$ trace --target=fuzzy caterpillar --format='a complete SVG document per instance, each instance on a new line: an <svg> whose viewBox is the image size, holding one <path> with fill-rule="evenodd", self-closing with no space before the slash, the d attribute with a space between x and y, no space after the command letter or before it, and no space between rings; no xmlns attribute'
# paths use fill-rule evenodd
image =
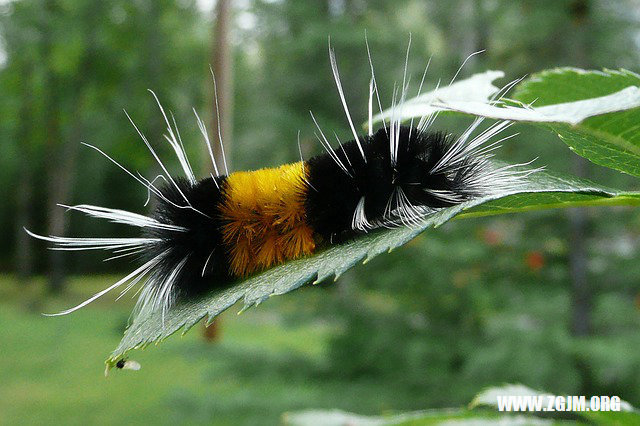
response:
<svg viewBox="0 0 640 426"><path fill-rule="evenodd" d="M513 166L497 166L492 161L493 152L505 138L496 141L498 135L510 126L511 122L501 121L480 132L476 132L482 121L479 117L458 137L429 130L436 115L423 117L416 125L402 126L398 113L374 133L371 125L373 94L379 98L373 72L369 93L369 135L358 136L349 114L334 55L330 48L331 65L338 92L354 138L333 148L313 117L319 132L318 139L327 152L309 159L275 168L229 173L221 173L214 159L204 124L195 114L217 174L200 180L196 179L186 154L179 134L154 95L167 126L166 140L170 143L185 173L184 177L172 177L142 132L130 121L164 172L164 184L159 186L140 175L135 175L98 148L90 145L144 186L156 199L156 209L150 216L119 210L88 205L63 206L92 216L142 228L139 238L79 238L31 235L54 244L59 250L112 250L119 256L137 256L141 261L140 266L122 279L76 306L54 315L62 315L75 311L114 289L122 287L120 298L138 284L140 293L134 313L140 315L158 311L164 313L179 300L192 298L230 285L242 278L290 260L310 255L323 248L380 228L416 225L439 209L453 206L477 197L509 191L522 185L523 177L536 170L516 171ZM408 87L403 80L400 108Z"/></svg>

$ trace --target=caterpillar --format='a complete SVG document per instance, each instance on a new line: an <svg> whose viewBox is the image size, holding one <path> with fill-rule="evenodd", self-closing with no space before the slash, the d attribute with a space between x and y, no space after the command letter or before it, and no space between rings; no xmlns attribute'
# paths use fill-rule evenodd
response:
<svg viewBox="0 0 640 426"><path fill-rule="evenodd" d="M139 284L139 295L134 314L138 315L159 311L163 314L176 303L226 287L241 279L287 261L311 255L319 250L383 228L414 226L437 211L472 199L517 188L531 171L496 165L491 159L500 142L514 135L494 140L512 124L501 120L479 132L482 118L476 118L466 131L457 136L430 130L438 113L422 117L416 124L401 125L401 114L397 112L374 133L372 125L372 106L375 93L382 113L373 67L369 93L369 132L362 136L357 134L344 96L334 52L330 47L330 62L337 90L354 139L333 148L313 115L319 141L326 152L308 159L274 168L229 173L224 159L224 173L215 160L205 126L196 112L196 118L216 173L198 180L185 153L184 146L174 120L172 125L156 95L151 91L167 125L166 139L173 149L184 173L184 177L172 177L151 144L129 116L132 125L163 171L164 184L160 185L130 171L98 147L86 143L143 185L156 200L154 213L148 215L91 205L61 206L94 217L141 228L138 238L80 238L38 235L27 230L33 237L52 243L58 250L111 250L118 257L137 257L140 265L125 277L74 307L52 315L64 315L81 308L114 289L122 288L119 298ZM393 105L401 108L408 86L403 78L402 93L397 103L395 92Z"/></svg>

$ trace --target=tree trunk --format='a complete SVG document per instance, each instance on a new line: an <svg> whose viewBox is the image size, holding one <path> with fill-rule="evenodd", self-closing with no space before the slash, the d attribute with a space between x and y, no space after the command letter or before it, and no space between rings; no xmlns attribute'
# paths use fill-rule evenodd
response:
<svg viewBox="0 0 640 426"><path fill-rule="evenodd" d="M77 71L77 76L74 80L71 90L51 68L51 48L52 32L49 28L45 28L44 41L45 89L44 90L47 162L47 212L48 216L47 231L49 235L65 236L67 224L65 210L57 205L60 203L68 203L71 197L76 168L76 160L84 130L83 115L85 97L84 93L93 67L92 51L97 23L92 21L91 17L100 16L94 7L85 11L93 11L86 17L86 50ZM64 251L49 250L49 290L54 293L63 291L66 273ZM73 96L74 110L70 112L74 118L73 126L69 134L63 134L60 121L62 112L62 103L60 99L63 93ZM56 0L47 0L45 5L49 20L54 22L57 12Z"/></svg>
<svg viewBox="0 0 640 426"><path fill-rule="evenodd" d="M586 248L588 236L588 225L587 208L577 208L569 210L568 215L570 236L569 257L569 270L571 279L572 301L571 330L573 335L577 337L584 337L592 334L592 317L593 291L588 280L588 254ZM591 8L591 0L574 0L569 4L572 23L567 39L567 57L571 59L575 66L586 68L590 67L589 54L589 43ZM580 393L586 395L595 393L595 385L591 366L586 358L577 353L574 358L575 366L581 380ZM575 176L582 178L588 178L588 171L589 163L583 158L573 154L572 159L572 171Z"/></svg>
<svg viewBox="0 0 640 426"><path fill-rule="evenodd" d="M65 201L61 197L65 192L62 185L65 180L63 175L68 172L63 167L62 162L63 158L60 147L62 140L60 125L60 104L59 99L61 87L60 79L52 69L51 47L53 36L53 31L45 25L42 38L43 43L44 89L45 139L46 153L47 201L46 205L47 217L47 234L52 235L63 235L65 226L63 210L56 205L60 202ZM51 250L48 254L48 272L49 278L48 285L51 292L60 292L64 285L64 259L61 251ZM47 14L48 25L53 25L57 12L57 4L55 0L46 0L45 5L45 10Z"/></svg>
<svg viewBox="0 0 640 426"><path fill-rule="evenodd" d="M590 334L591 326L592 293L588 280L587 268L588 256L585 245L587 238L587 217L585 208L576 208L568 212L570 234L569 259L570 274L572 286L572 331L575 336L586 336ZM590 0L575 0L570 5L570 15L573 21L568 46L568 53L573 60L575 66L589 67L588 42L589 20L591 8ZM588 163L584 158L574 155L572 159L572 171L575 176L582 178L588 178Z"/></svg>
<svg viewBox="0 0 640 426"><path fill-rule="evenodd" d="M592 297L587 272L588 255L586 250L587 224L586 208L575 208L568 211L570 237L569 254L569 270L571 279L572 291L572 304L571 327L573 335L580 337L589 335L591 331L591 315ZM582 158L575 156L572 160L572 170L574 175L583 178L587 177L586 166L586 161Z"/></svg>
<svg viewBox="0 0 640 426"><path fill-rule="evenodd" d="M230 167L232 144L233 111L232 64L233 59L231 50L230 35L232 15L231 2L227 0L218 0L215 10L215 26L213 34L212 62L215 85L213 112L209 131L214 155L220 173L225 173L223 154L220 141L224 142L224 153L228 167ZM206 157L205 170L212 170L212 166L207 153Z"/></svg>
<svg viewBox="0 0 640 426"><path fill-rule="evenodd" d="M17 276L20 281L25 281L29 279L33 272L32 239L26 233L23 228L32 229L33 173L33 166L30 158L32 141L31 140L32 134L30 130L33 125L34 99L32 89L33 67L28 58L22 68L24 79L24 90L22 94L22 104L20 109L19 124L16 133L16 138L18 142L18 162L19 174L17 199L16 254L16 268Z"/></svg>
<svg viewBox="0 0 640 426"><path fill-rule="evenodd" d="M79 136L82 132L80 122L77 123L68 140L55 141L61 137L58 119L58 113L54 113L52 121L47 127L48 135L49 154L47 159L49 168L48 173L48 235L65 236L67 224L65 210L56 204L60 203L68 203L71 193L79 143ZM65 273L64 252L52 249L49 253L49 288L51 292L59 292L64 288L66 271ZM78 115L77 120L82 120ZM60 107L56 104L55 108Z"/></svg>
<svg viewBox="0 0 640 426"><path fill-rule="evenodd" d="M212 67L214 78L214 85L213 112L209 131L213 154L220 174L225 174L230 166L230 159L232 144L232 121L233 99L232 76L232 63L233 59L231 50L230 35L232 20L231 2L227 0L218 0L215 10L215 26L213 32L212 55ZM202 333L205 340L211 342L217 341L220 337L220 318L207 327L206 322ZM204 157L203 171L214 172L208 151ZM224 152L221 146L224 142Z"/></svg>

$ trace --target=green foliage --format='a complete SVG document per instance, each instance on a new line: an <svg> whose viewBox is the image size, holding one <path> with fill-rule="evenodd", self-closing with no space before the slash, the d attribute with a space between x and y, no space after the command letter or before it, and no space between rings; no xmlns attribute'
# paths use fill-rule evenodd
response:
<svg viewBox="0 0 640 426"><path fill-rule="evenodd" d="M556 133L576 153L597 164L640 177L640 126L640 108L630 110L589 118L576 126L557 124L549 125L549 129ZM537 107L556 103L581 101L596 96L602 96L630 87L640 86L640 76L632 72L624 70L618 71L588 72L577 69L556 69L535 74L518 86L513 97L525 103L533 103Z"/></svg>
<svg viewBox="0 0 640 426"><path fill-rule="evenodd" d="M164 126L147 88L156 91L167 109L176 110L178 123L183 115L192 120L191 107L201 107L205 100L205 83L209 75L207 56L207 25L194 3L167 1L114 1L110 2L49 0L43 1L24 0L3 4L0 16L0 34L7 62L0 70L0 84L3 88L1 131L5 137L2 146L3 169L1 194L5 201L1 213L8 216L0 230L3 240L13 242L16 230L26 226L45 233L46 218L53 203L47 204L50 161L65 161L70 156L78 159L72 163L70 175L73 190L67 199L54 201L73 204L76 199L98 204L128 206L139 211L146 197L145 190L90 149L81 148L80 141L97 145L132 169L151 174L155 166L151 157L122 112L125 108L163 156L171 152L167 144L161 144ZM104 235L123 231L108 224L89 221L78 215L70 224L69 234L100 233ZM16 182L30 181L29 190L33 192L29 208L30 218L18 217ZM196 125L179 128L185 141L200 138ZM33 248L37 268L46 257L44 247L38 245ZM79 269L102 264L99 256L88 256ZM12 261L12 244L2 247L5 265ZM193 158L195 144L188 147ZM54 135L51 126L61 131Z"/></svg>

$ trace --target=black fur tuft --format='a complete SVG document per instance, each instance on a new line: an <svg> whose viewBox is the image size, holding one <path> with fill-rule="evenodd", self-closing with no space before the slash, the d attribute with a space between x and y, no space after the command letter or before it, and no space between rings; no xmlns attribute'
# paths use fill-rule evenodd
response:
<svg viewBox="0 0 640 426"><path fill-rule="evenodd" d="M184 227L186 231L156 229L149 231L149 237L162 239L147 254L149 259L165 253L162 261L154 271L154 275L167 277L176 269L180 263L187 259L175 281L176 296L182 298L200 295L213 290L217 286L224 287L233 281L230 274L221 234L218 208L223 196L221 190L225 184L226 176L212 178L206 178L192 185L185 179L177 179L176 183L189 201L190 207L175 186L167 185L160 190L166 199L157 198L157 207L152 217L162 223Z"/></svg>
<svg viewBox="0 0 640 426"><path fill-rule="evenodd" d="M444 191L455 194L463 201L477 194L470 193L463 181L476 171L477 165L470 161L460 164L455 172L447 171L431 173L432 169L453 144L453 139L439 132L431 133L400 126L396 167L391 166L390 142L388 130L382 129L370 137L361 137L360 142L367 160L365 164L355 140L345 143L335 153L352 176L344 172L328 154L313 157L307 162L308 170L309 191L306 203L307 214L312 228L325 240L333 242L354 236L357 232L352 229L352 217L361 197L365 198L364 210L368 220L382 219L391 196L397 187L401 188L411 205L438 208L452 206L458 202L442 199L425 190Z"/></svg>

